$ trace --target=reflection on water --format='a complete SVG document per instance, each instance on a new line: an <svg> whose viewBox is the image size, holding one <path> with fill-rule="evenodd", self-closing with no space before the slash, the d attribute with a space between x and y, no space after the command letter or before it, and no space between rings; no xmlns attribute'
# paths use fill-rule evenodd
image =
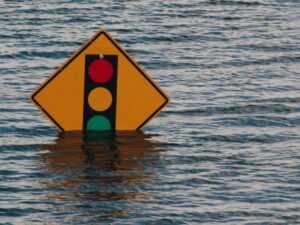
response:
<svg viewBox="0 0 300 225"><path fill-rule="evenodd" d="M152 194L146 193L142 190L157 177L155 170L159 160L159 152L163 150L161 145L150 141L151 136L145 134L141 132L130 132L132 133L103 134L95 133L87 134L75 133L61 134L53 145L44 145L43 148L47 152L40 155L42 166L46 173L53 176L42 183L48 190L47 199L62 201L80 201L80 203L95 201L111 201L137 199L147 199L152 197ZM116 213L120 214L120 210L117 210Z"/></svg>

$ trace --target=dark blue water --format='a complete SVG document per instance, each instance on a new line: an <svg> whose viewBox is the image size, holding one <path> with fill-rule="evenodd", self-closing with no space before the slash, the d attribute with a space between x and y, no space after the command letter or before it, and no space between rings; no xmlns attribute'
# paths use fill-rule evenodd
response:
<svg viewBox="0 0 300 225"><path fill-rule="evenodd" d="M300 2L296 0L250 0L130 1L0 1L0 213L0 224L230 224L300 224ZM29 94L86 41L95 31L106 28L172 98L171 104L141 132L93 135L71 134L60 134L29 101Z"/></svg>

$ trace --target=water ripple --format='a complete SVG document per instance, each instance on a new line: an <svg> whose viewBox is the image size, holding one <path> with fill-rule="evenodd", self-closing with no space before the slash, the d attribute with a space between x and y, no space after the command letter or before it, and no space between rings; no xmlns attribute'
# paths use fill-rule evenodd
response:
<svg viewBox="0 0 300 225"><path fill-rule="evenodd" d="M0 1L0 189L0 223L7 224L200 224L300 224L299 170L300 122L299 43L300 5L298 0L280 1L251 0L129 1L76 1L72 0L54 1L6 1ZM133 57L171 97L171 104L141 132L94 134L71 133L59 134L53 126L30 102L28 95L86 41L97 29L107 29Z"/></svg>

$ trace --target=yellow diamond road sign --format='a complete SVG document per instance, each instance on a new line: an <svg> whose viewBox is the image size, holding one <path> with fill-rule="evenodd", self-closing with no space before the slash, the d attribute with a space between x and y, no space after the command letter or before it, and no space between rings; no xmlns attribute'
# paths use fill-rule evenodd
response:
<svg viewBox="0 0 300 225"><path fill-rule="evenodd" d="M168 97L159 87L113 38L105 30L100 30L92 37L51 76L32 93L31 98L33 102L50 120L61 131L72 131L79 130L90 131L125 130L138 130L143 128L152 118L158 114L169 101Z"/></svg>

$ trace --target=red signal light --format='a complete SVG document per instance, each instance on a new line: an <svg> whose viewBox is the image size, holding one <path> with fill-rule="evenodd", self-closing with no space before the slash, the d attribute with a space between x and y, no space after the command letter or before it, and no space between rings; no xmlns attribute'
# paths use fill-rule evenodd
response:
<svg viewBox="0 0 300 225"><path fill-rule="evenodd" d="M110 80L113 74L113 67L111 63L107 60L103 58L100 58L95 60L90 64L88 72L91 79L95 82L100 83L104 83Z"/></svg>

